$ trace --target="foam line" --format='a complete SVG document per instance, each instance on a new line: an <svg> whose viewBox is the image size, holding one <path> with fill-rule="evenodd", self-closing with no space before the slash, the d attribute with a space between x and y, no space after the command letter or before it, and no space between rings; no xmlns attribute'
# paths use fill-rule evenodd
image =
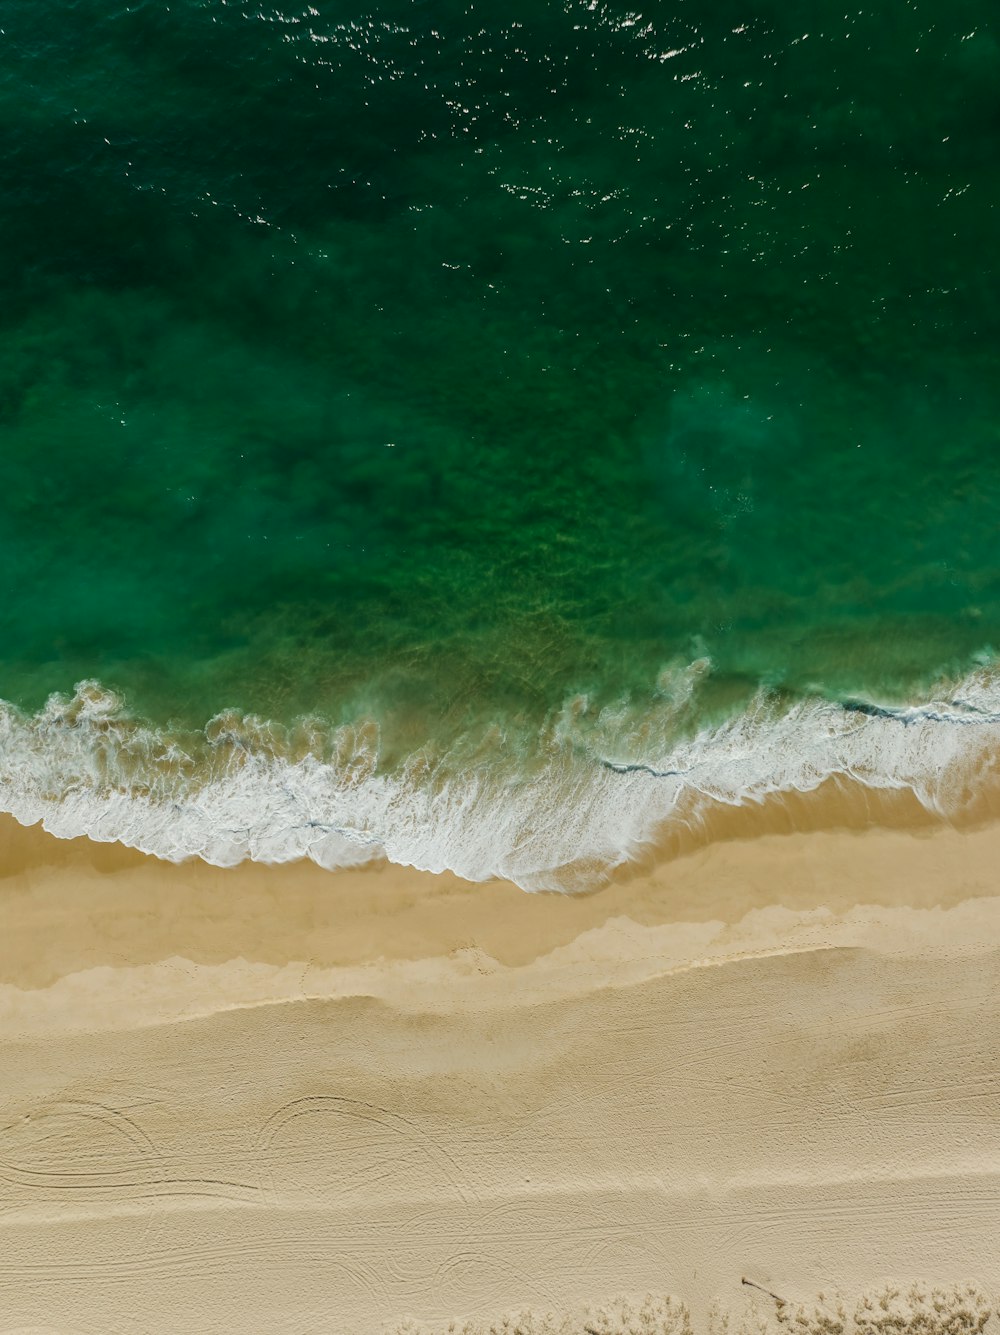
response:
<svg viewBox="0 0 1000 1335"><path fill-rule="evenodd" d="M527 744L494 725L441 753L429 745L392 770L381 763L379 729L370 721L334 728L311 723L308 746L279 725L231 711L196 732L171 735L129 715L120 698L96 682L81 682L72 696L55 695L33 716L0 704L0 807L25 824L40 822L54 835L117 842L175 861L196 856L221 866L249 859L273 863L309 858L327 868L357 866L380 858L434 872L450 870L472 881L506 877L528 890L591 888L651 843L673 819L689 822L714 802L737 806L777 793L808 792L839 775L876 790L911 790L928 811L952 818L975 800L1000 753L1000 675L986 668L928 699L902 705L811 698L788 706L763 692L736 718L681 739L678 710L691 708L690 683L706 670L698 663L681 671L681 689L658 689L646 701L595 711L582 696L570 701Z"/></svg>

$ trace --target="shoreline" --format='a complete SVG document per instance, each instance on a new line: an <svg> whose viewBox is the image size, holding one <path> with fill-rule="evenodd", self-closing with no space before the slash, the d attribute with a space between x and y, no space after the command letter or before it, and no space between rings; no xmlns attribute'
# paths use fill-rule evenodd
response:
<svg viewBox="0 0 1000 1335"><path fill-rule="evenodd" d="M450 872L434 873L383 862L354 869L326 870L307 860L277 864L247 862L223 869L194 857L178 864L116 844L58 837L0 814L0 893L17 896L14 931L0 941L0 981L28 988L46 987L66 973L101 965L143 964L190 949L196 964L224 964L234 957L283 964L308 958L331 968L432 958L474 948L507 967L521 967L623 916L643 928L716 923L730 929L752 912L778 907L798 914L822 910L838 916L858 907L944 909L1000 892L990 864L1000 860L1000 823L934 821L908 794L882 806L876 826L844 823L844 814L872 816L872 805L835 783L819 793L801 795L795 809L776 799L751 811L722 809L714 822L648 851L646 857L618 869L604 887L587 893L528 892L508 881L469 882ZM37 946L54 922L59 925L42 951ZM68 904L79 910L79 920L66 917ZM863 868L863 877L851 876L852 864Z"/></svg>
<svg viewBox="0 0 1000 1335"><path fill-rule="evenodd" d="M744 1276L797 1302L837 1289L849 1299L884 1282L950 1285L968 1280L999 1294L997 1161L1000 928L1000 826L779 834L716 841L587 896L529 894L507 883L474 884L393 867L330 874L311 864L220 869L202 863L166 864L117 846L62 840L0 820L0 1052L7 1075L0 1117L0 1329L99 1330L105 1335L216 1330L323 1335L380 1335L410 1316L438 1335L452 1318L473 1318L484 1333L507 1310L570 1311L618 1293L676 1295L690 1310L695 1335L709 1335L711 1310L726 1312L736 1335L781 1335L773 1310L740 1282Z"/></svg>
<svg viewBox="0 0 1000 1335"><path fill-rule="evenodd" d="M814 697L783 707L765 696L728 722L671 742L672 714L651 712L607 732L603 713L585 724L585 697L567 705L525 758L497 724L488 728L473 750L435 756L417 749L405 763L380 769L378 724L311 725L306 719L290 730L230 711L213 719L190 754L168 733L127 714L119 697L95 681L78 682L74 697L53 695L43 710L29 718L0 702L6 757L0 776L2 807L28 826L41 821L57 837L116 841L174 863L197 857L216 867L236 867L249 860L277 866L310 859L327 870L350 871L385 863L453 873L472 883L508 878L527 891L586 894L722 839L826 829L929 828L941 823L972 829L1000 820L1000 678L982 668L941 690L944 698L906 706L849 705ZM607 747L662 757L655 765L607 758Z"/></svg>

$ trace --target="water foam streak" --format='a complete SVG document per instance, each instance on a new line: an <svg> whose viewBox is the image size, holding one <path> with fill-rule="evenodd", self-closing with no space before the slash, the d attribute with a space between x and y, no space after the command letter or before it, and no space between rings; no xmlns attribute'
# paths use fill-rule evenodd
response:
<svg viewBox="0 0 1000 1335"><path fill-rule="evenodd" d="M56 695L34 716L0 704L0 807L25 824L40 822L54 835L116 841L174 861L196 856L224 867L248 859L273 863L309 858L326 868L357 866L382 859L431 871L451 870L473 882L503 876L528 889L580 890L599 884L613 868L635 857L675 820L690 824L714 804L737 806L778 793L809 792L836 775L883 792L910 790L928 811L949 818L968 808L986 783L1000 749L1000 676L985 669L923 701L904 706L812 698L788 705L763 692L739 716L678 741L678 713L689 707L703 664L685 668L645 702L593 711L583 696L569 702L526 749L496 725L462 747L437 752L429 746L391 769L381 762L379 729L372 721L333 728L308 719L290 729L233 711L212 719L201 731L171 735L129 715L119 697L96 682L81 682L72 697Z"/></svg>

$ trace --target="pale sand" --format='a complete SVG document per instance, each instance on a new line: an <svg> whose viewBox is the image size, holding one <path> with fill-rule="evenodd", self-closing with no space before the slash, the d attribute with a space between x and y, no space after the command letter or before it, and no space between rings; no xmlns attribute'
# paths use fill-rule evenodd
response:
<svg viewBox="0 0 1000 1335"><path fill-rule="evenodd" d="M678 1294L702 1335L713 1298L738 1319L749 1295L744 1276L794 1300L837 1287L850 1297L881 1280L972 1281L1000 1295L1000 896L1000 828L834 832L722 840L576 901L394 869L332 875L313 868L168 866L122 851L0 824L0 1332L279 1332L369 1335L409 1314L439 1327L460 1313L488 1317L516 1307L563 1309L619 1292Z"/></svg>

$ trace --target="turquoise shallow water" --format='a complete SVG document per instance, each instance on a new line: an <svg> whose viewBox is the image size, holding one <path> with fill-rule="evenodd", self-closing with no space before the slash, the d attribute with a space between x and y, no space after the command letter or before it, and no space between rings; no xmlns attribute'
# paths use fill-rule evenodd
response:
<svg viewBox="0 0 1000 1335"><path fill-rule="evenodd" d="M376 6L79 0L43 24L37 4L6 0L0 36L0 521L3 804L23 817L179 855L398 859L539 884L580 885L631 852L696 793L728 802L846 772L877 786L910 786L943 811L968 794L994 746L993 646L1000 644L1000 306L996 265L1000 64L996 13L981 0L844 7L667 0L639 12L611 3L389 3Z"/></svg>

